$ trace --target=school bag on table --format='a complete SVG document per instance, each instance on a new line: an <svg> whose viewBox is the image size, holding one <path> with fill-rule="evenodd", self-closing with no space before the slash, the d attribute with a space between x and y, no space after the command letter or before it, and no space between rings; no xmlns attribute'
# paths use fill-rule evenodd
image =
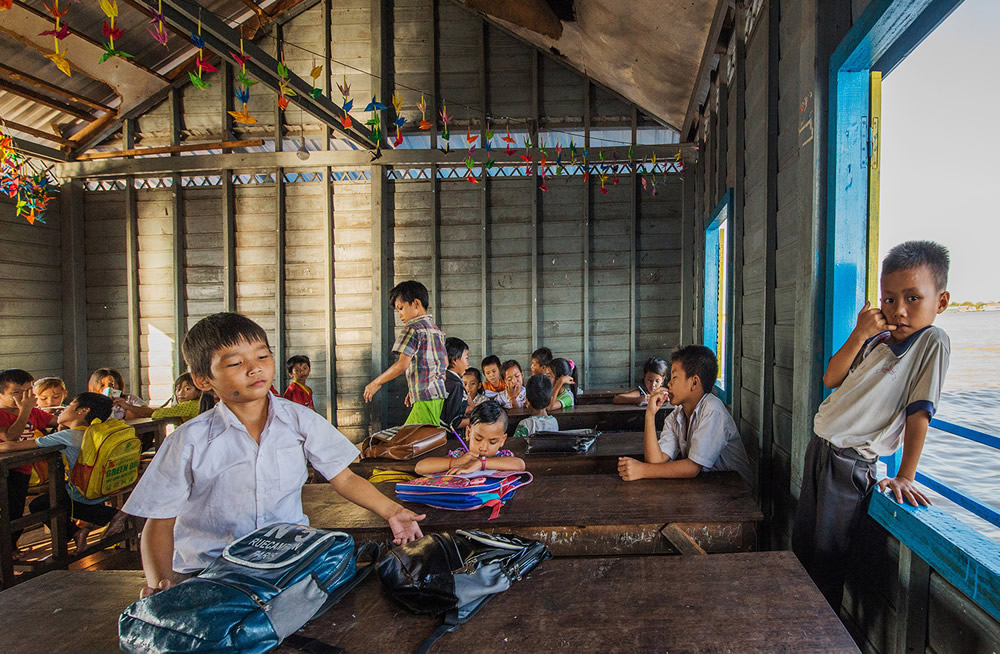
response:
<svg viewBox="0 0 1000 654"><path fill-rule="evenodd" d="M526 454L541 453L585 454L590 449L602 432L591 429L582 429L578 430L556 431L540 431L526 437Z"/></svg>
<svg viewBox="0 0 1000 654"><path fill-rule="evenodd" d="M133 427L119 419L111 418L102 422L96 419L86 430L78 458L70 473L70 481L87 499L94 500L113 494L134 484L138 479L140 456L142 447Z"/></svg>
<svg viewBox="0 0 1000 654"><path fill-rule="evenodd" d="M120 648L126 652L188 653L260 653L269 651L283 642L308 651L310 640L294 633L308 621L317 617L338 601L368 574L373 565L365 566L359 574L357 562L364 555L376 561L379 549L376 543L368 543L355 552L354 540L349 534L321 530L293 524L280 523L259 529L234 541L200 574L172 587L134 603L119 618Z"/></svg>
<svg viewBox="0 0 1000 654"><path fill-rule="evenodd" d="M393 427L376 433L362 441L360 459L381 458L396 460L408 460L447 444L447 433L443 428L437 425L423 424L410 424L401 426Z"/></svg>
<svg viewBox="0 0 1000 654"><path fill-rule="evenodd" d="M486 506L493 509L489 519L496 519L502 506L514 496L516 490L532 481L532 476L529 472L493 471L486 473L466 476L452 475L436 475L421 477L408 482L397 483L395 488L397 497L401 500L423 504L437 508L455 510L474 510Z"/></svg>
<svg viewBox="0 0 1000 654"><path fill-rule="evenodd" d="M490 534L469 530L457 530L452 533L431 533L415 541L395 547L384 555L378 565L378 574L383 586L393 598L411 612L420 615L444 616L443 624L417 649L417 654L425 654L442 635L453 631L473 617L492 596L508 589L514 581L520 581L541 562L551 557L551 552L543 543L509 534Z"/></svg>

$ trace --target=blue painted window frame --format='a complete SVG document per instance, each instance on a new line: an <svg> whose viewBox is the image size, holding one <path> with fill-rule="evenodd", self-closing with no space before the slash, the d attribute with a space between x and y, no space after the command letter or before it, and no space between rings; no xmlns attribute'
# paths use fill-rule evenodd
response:
<svg viewBox="0 0 1000 654"><path fill-rule="evenodd" d="M719 301L711 301L718 296L720 262L719 261L719 231L724 222L727 226L725 232L727 261L722 263L725 267L727 284L724 302L726 319L722 337L724 345L724 351L720 361L720 374L715 385L715 394L727 404L731 404L732 386L733 350L732 346L733 330L733 254L732 250L733 214L733 189L728 189L709 217L705 230L704 298L702 343L711 349L718 355L719 329Z"/></svg>
<svg viewBox="0 0 1000 654"><path fill-rule="evenodd" d="M866 296L870 74L874 70L886 76L960 4L963 0L872 0L833 54L830 61L829 150L825 289L826 307L824 342L825 361L847 340ZM1000 621L1000 546L937 508L900 505L876 492L868 513L952 584ZM917 479L995 525L1000 517L997 510L918 470ZM930 426L1000 449L1000 438L935 419ZM889 474L894 477L899 467L899 453L886 461Z"/></svg>

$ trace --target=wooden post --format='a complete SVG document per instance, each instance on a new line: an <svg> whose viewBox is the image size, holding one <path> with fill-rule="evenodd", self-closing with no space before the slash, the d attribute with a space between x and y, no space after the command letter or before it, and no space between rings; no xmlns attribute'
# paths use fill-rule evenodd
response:
<svg viewBox="0 0 1000 654"><path fill-rule="evenodd" d="M88 375L85 260L84 245L84 213L82 180L70 179L62 185L60 194L62 261L63 361L63 377L70 388L86 388Z"/></svg>
<svg viewBox="0 0 1000 654"><path fill-rule="evenodd" d="M928 625L930 568L928 564L900 541L898 565L899 604L897 608L895 624L896 625L895 654L909 654L926 651Z"/></svg>
<svg viewBox="0 0 1000 654"><path fill-rule="evenodd" d="M637 266L636 258L637 254L637 239L638 197L636 167L635 162L629 161L631 190L630 199L629 244L630 249L629 292L629 371L628 375L630 387L636 385L636 365L637 303L636 298L637 286L636 282ZM638 113L636 107L633 103L631 113L631 145L635 146L637 142L637 129Z"/></svg>
<svg viewBox="0 0 1000 654"><path fill-rule="evenodd" d="M285 172L284 168L278 168L276 174L276 231L275 254L275 340L274 348L276 361L276 385L279 391L283 391L286 385L286 372L285 363L287 356L286 350L285 323L286 304L285 237L287 224L286 213L286 201Z"/></svg>
<svg viewBox="0 0 1000 654"><path fill-rule="evenodd" d="M284 127L283 123L284 113L279 106L280 96L276 94L275 101L274 148L275 153L283 151L283 145ZM276 60L281 61L281 53L283 42L283 25L279 22L273 23L273 35L275 43L275 52L274 56Z"/></svg>
<svg viewBox="0 0 1000 654"><path fill-rule="evenodd" d="M236 311L236 260L235 251L236 247L235 236L235 204L233 184L233 171L225 168L222 172L222 220L224 283L223 293L224 305L224 310L230 312Z"/></svg>
<svg viewBox="0 0 1000 654"><path fill-rule="evenodd" d="M531 334L531 344L532 352L537 349L540 338L538 316L539 292L539 276L538 265L540 232L539 228L540 192L538 188L538 179L537 170L533 167L531 182L532 241L531 280L531 291L532 303L530 308ZM531 64L531 123L537 125L539 118L539 67L537 50L532 49Z"/></svg>
<svg viewBox="0 0 1000 654"><path fill-rule="evenodd" d="M233 120L228 112L234 110L234 97L233 68L231 63L224 57L221 69L222 77L222 83L221 85L223 97L222 105L223 109L221 117L222 121L222 141L231 141L235 139L233 128Z"/></svg>
<svg viewBox="0 0 1000 654"><path fill-rule="evenodd" d="M480 226L481 262L481 344L483 355L491 351L489 344L489 304L490 300L488 268L489 244L489 213L488 172L483 164L481 171L480 189L481 201ZM485 140L488 96L486 54L487 44L487 25L484 19L480 19L479 42L479 76L481 109L480 118L480 145L485 147Z"/></svg>
<svg viewBox="0 0 1000 654"><path fill-rule="evenodd" d="M326 339L327 347L326 370L326 386L328 402L327 411L327 418L332 424L337 425L336 347L336 308L335 239L334 234L335 230L332 176L330 167L326 167L323 171L324 192L323 197L323 209L325 220L326 242L326 296L327 301L326 312Z"/></svg>
<svg viewBox="0 0 1000 654"><path fill-rule="evenodd" d="M592 183L588 178L588 182L583 185L583 197L584 205L581 248L583 278L582 283L582 353L583 377L582 381L584 388L589 388L590 372L589 360L590 344L589 273L590 241L590 228L592 217ZM584 150L589 150L591 134L591 83L588 77L584 77ZM590 166L589 162L585 165Z"/></svg>
<svg viewBox="0 0 1000 654"><path fill-rule="evenodd" d="M332 94L332 31L332 0L322 0L322 15L324 39L323 55L324 61L323 90L325 96L329 98ZM326 151L330 150L330 143L333 136L333 130L329 124L324 123L324 142L322 150ZM329 183L329 175L324 175L324 183Z"/></svg>
<svg viewBox="0 0 1000 654"><path fill-rule="evenodd" d="M735 74L732 92L735 97L736 117L734 142L730 146L734 148L733 217L732 225L733 233L733 289L734 295L732 323L733 327L733 376L732 415L737 426L741 426L742 414L742 363L743 351L742 344L744 285L743 275L744 263L744 214L745 192L745 126L746 96L745 79L746 45L745 41L746 11L745 7L739 7L736 14L735 49Z"/></svg>
<svg viewBox="0 0 1000 654"><path fill-rule="evenodd" d="M441 288L440 277L440 221L438 168L436 164L431 164L430 169L431 201L431 286L430 291L433 317L439 321ZM437 146L438 135L437 120L438 71L437 60L438 38L437 15L437 0L431 0L430 7L431 36L429 46L429 57L431 64L431 98L424 98L427 103L428 111L432 118L429 134L430 140L430 150L434 150Z"/></svg>
<svg viewBox="0 0 1000 654"><path fill-rule="evenodd" d="M138 256L139 245L138 234L137 196L134 177L130 175L125 180L126 252L128 323L128 361L129 365L128 384L128 391L143 396L141 388L140 323ZM125 150L134 147L135 119L129 119L125 124Z"/></svg>
<svg viewBox="0 0 1000 654"><path fill-rule="evenodd" d="M695 218L696 170L694 166L686 167L682 184L683 198L683 204L681 230L681 314L680 339L682 343L689 343L693 342L695 294L694 263L694 244L692 235Z"/></svg>
<svg viewBox="0 0 1000 654"><path fill-rule="evenodd" d="M186 236L183 206L182 178L181 174L173 174L171 187L173 252L173 294L175 339L174 346L174 378L178 377L187 368L181 348L187 329L187 314L185 276L185 248ZM172 88L169 94L171 129L171 146L180 146L180 137L183 126L183 112L181 92L176 88ZM177 157L180 153L174 153L170 156Z"/></svg>

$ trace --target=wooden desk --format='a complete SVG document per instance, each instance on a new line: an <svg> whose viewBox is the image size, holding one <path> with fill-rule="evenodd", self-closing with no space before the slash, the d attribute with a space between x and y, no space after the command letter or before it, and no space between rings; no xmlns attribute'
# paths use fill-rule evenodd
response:
<svg viewBox="0 0 1000 654"><path fill-rule="evenodd" d="M434 653L461 652L629 651L858 652L851 638L790 551L707 556L556 559L543 562L533 573L489 601L468 623L441 638L434 646ZM29 651L65 653L118 651L118 614L137 599L144 582L142 571L55 571L0 593L0 624L5 625L4 646L12 652ZM354 653L379 650L411 652L440 624L439 618L411 615L388 599L374 573L330 610L307 626L303 634ZM275 652L293 652L280 647Z"/></svg>
<svg viewBox="0 0 1000 654"><path fill-rule="evenodd" d="M602 404L611 403L615 396L621 394L636 390L637 387L620 387L622 388L585 390L576 396L576 404Z"/></svg>
<svg viewBox="0 0 1000 654"><path fill-rule="evenodd" d="M0 454L0 588L10 588L14 583L14 576L10 533L49 522L52 545L52 559L36 568L32 573L21 576L20 582L32 575L42 573L57 567L64 567L68 563L66 538L70 503L64 481L65 473L62 455L63 445L53 446ZM48 488L50 508L37 514L24 516L12 521L8 501L8 477L11 469L38 461L45 461L48 465Z"/></svg>
<svg viewBox="0 0 1000 654"><path fill-rule="evenodd" d="M160 444L166 436L166 426L172 424L180 424L181 420L178 416L169 418L139 418L125 421L127 424L134 427L137 436L142 443L143 451L151 449L158 449Z"/></svg>
<svg viewBox="0 0 1000 654"><path fill-rule="evenodd" d="M556 556L676 553L687 543L676 543L680 530L707 552L748 551L754 546L756 524L763 517L746 484L734 473L705 473L693 479L623 482L615 475L537 475L532 483L520 489L495 520L489 521L489 509L470 511L448 511L408 502L403 505L428 517L420 523L424 533L462 528L496 532L509 532L546 542ZM360 541L389 539L392 535L385 521L376 514L344 500L330 485L310 484L303 488L303 508L313 527L346 531ZM395 500L394 483L375 484L382 493Z"/></svg>
<svg viewBox="0 0 1000 654"><path fill-rule="evenodd" d="M549 414L557 419L560 430L585 429L594 429L606 432L642 431L644 429L646 408L635 405L619 405L606 403L577 405L565 409L550 411ZM509 421L508 426L508 435L512 435L519 421L530 415L528 409L519 408L508 410ZM663 421L673 408L663 408L657 413L656 420L657 431L662 429Z"/></svg>
<svg viewBox="0 0 1000 654"><path fill-rule="evenodd" d="M521 438L509 438L504 446L526 461L527 470L536 475L573 474L617 474L617 461L620 456L641 457L643 452L643 433L639 432L603 433L586 454L526 454L526 440ZM413 473L416 463L420 460L429 456L445 456L448 451L461 448L456 439L450 438L446 447L439 448L413 459L402 461L387 459L367 459L358 461L349 465L352 471L367 479L375 468Z"/></svg>

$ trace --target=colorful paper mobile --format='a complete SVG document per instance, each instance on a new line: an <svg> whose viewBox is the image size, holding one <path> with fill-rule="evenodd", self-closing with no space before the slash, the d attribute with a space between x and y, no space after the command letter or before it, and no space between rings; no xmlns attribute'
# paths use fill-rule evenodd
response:
<svg viewBox="0 0 1000 654"><path fill-rule="evenodd" d="M149 11L152 17L149 23L155 26L155 30L153 27L147 27L147 30L155 40L164 46L167 46L168 34L165 28L165 17L162 8L162 0L158 0L158 8L155 12L150 6Z"/></svg>
<svg viewBox="0 0 1000 654"><path fill-rule="evenodd" d="M443 128L441 136L446 142L450 139L449 122L452 120L453 116L449 115L448 116L446 104L443 104L440 113L443 123Z"/></svg>
<svg viewBox="0 0 1000 654"><path fill-rule="evenodd" d="M115 48L115 38L120 40L123 35L123 30L115 26L118 15L118 8L116 0L100 0L100 5L102 10L109 20L103 23L102 33L110 40L105 45L105 50L99 62L102 63L113 57L132 58L132 55ZM200 22L199 24L199 34L200 32Z"/></svg>
<svg viewBox="0 0 1000 654"><path fill-rule="evenodd" d="M277 72L279 76L279 93L278 106L283 112L287 107L289 103L288 97L297 95L295 91L289 87L288 82L289 71L284 63L282 54L281 62L280 60L277 67Z"/></svg>
<svg viewBox="0 0 1000 654"><path fill-rule="evenodd" d="M204 81L202 76L203 70L202 64L205 60L204 47L205 49L205 42L201 35L201 22L199 18L197 32L191 34L192 43L199 49L196 58L197 76L193 71L189 71L189 78L192 84L198 88L203 90L209 88L210 84Z"/></svg>
<svg viewBox="0 0 1000 654"><path fill-rule="evenodd" d="M609 194L609 191L606 189L605 185L607 181L608 177L603 174L599 174L599 178L601 183L600 192L603 194Z"/></svg>
<svg viewBox="0 0 1000 654"><path fill-rule="evenodd" d="M313 63L314 65L310 73L310 76L312 80L312 87L310 93L311 97L318 100L323 94L322 88L317 87L316 83L318 79L322 74L323 66L321 65L316 65L314 59Z"/></svg>
<svg viewBox="0 0 1000 654"><path fill-rule="evenodd" d="M71 76L71 69L69 63L65 58L68 52L67 48L60 51L60 42L69 35L69 31L68 26L61 24L61 19L68 11L68 7L60 12L59 5L59 0L55 0L52 8L43 2L43 4L48 12L53 16L55 22L54 29L41 32L38 36L53 36L54 48L54 53L45 56L56 65L59 70L68 76Z"/></svg>
<svg viewBox="0 0 1000 654"><path fill-rule="evenodd" d="M228 111L229 115L233 117L234 122L242 124L253 124L257 122L256 118L249 114L247 105L249 101L250 93L250 87L257 82L248 78L246 71L246 62L251 58L244 53L243 40L241 37L240 42L240 55L230 52L230 54L241 67L237 77L241 83L241 87L234 91L235 96L242 104L242 111Z"/></svg>
<svg viewBox="0 0 1000 654"><path fill-rule="evenodd" d="M364 111L371 112L372 116L365 124L372 127L373 140L380 148L381 136L382 138L381 120L379 112L388 108L387 106L377 101L374 94L370 103L365 107Z"/></svg>
<svg viewBox="0 0 1000 654"><path fill-rule="evenodd" d="M12 7L13 0L0 0L0 11L5 10L11 9Z"/></svg>
<svg viewBox="0 0 1000 654"><path fill-rule="evenodd" d="M342 85L338 83L337 86L343 98L343 103L342 108L344 115L341 119L341 123L344 129L349 129L352 127L353 123L349 113L353 107L353 100L349 98L350 94L350 86L347 82L345 74L344 79L344 84Z"/></svg>
<svg viewBox="0 0 1000 654"><path fill-rule="evenodd" d="M421 100L417 107L421 112L421 121L419 124L419 128L422 130L428 130L432 127L432 123L426 120L426 115L427 105L423 95L421 95Z"/></svg>
<svg viewBox="0 0 1000 654"><path fill-rule="evenodd" d="M396 116L394 124L396 128L396 136L393 142L393 147L399 147L403 142L403 138L401 128L406 122L406 118L401 115L402 101L401 97L397 94L399 93L395 91L392 97L392 102Z"/></svg>
<svg viewBox="0 0 1000 654"><path fill-rule="evenodd" d="M13 138L0 131L0 190L16 201L16 215L25 217L29 224L44 223L44 212L55 188L49 173L51 167L38 171L30 159L23 156L15 150Z"/></svg>

